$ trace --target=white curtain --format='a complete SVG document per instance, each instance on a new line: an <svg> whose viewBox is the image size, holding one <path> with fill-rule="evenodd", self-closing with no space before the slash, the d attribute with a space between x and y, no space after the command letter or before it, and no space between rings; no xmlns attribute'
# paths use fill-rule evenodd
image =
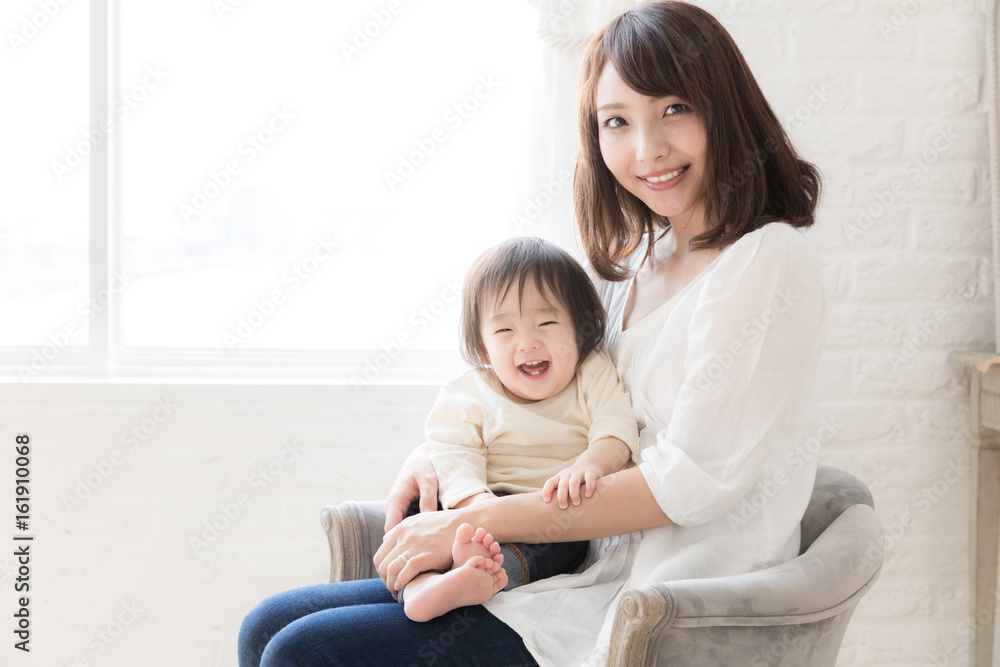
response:
<svg viewBox="0 0 1000 667"><path fill-rule="evenodd" d="M539 13L538 33L544 45L531 134L533 147L526 176L527 207L517 219L517 234L544 236L582 258L582 252L574 219L571 185L579 144L577 113L577 98L580 69L585 48L591 37L617 15L637 5L644 4L644 0L527 0Z"/></svg>

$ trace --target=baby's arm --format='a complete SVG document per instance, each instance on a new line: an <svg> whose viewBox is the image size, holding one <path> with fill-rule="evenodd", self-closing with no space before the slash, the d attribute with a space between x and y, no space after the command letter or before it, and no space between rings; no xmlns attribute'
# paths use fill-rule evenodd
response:
<svg viewBox="0 0 1000 667"><path fill-rule="evenodd" d="M496 496L489 490L482 492L473 494L453 504L451 509L456 509L463 508L474 503L479 502L487 498L493 498Z"/></svg>
<svg viewBox="0 0 1000 667"><path fill-rule="evenodd" d="M600 350L591 354L581 367L579 372L588 414L593 415L589 430L590 443L587 449L569 466L547 481L542 490L544 501L550 502L556 490L559 508L566 509L570 500L575 505L579 505L583 497L590 498L594 492L598 478L621 470L638 451L638 428L629 398L606 352ZM580 486L585 486L584 495L580 494Z"/></svg>
<svg viewBox="0 0 1000 667"><path fill-rule="evenodd" d="M542 491L544 501L549 503L555 490L560 508L567 509L569 501L574 505L579 505L581 501L580 487L585 486L584 497L589 498L593 494L597 480L601 477L621 470L629 460L633 452L621 439L609 436L594 440L575 462L545 482Z"/></svg>
<svg viewBox="0 0 1000 667"><path fill-rule="evenodd" d="M468 387L468 377L464 376L443 386L436 402L428 416L425 427L431 462L435 470L439 484L438 499L444 509L451 509L460 501L477 494L488 493L486 464L487 444L482 437L483 411L482 406L474 400Z"/></svg>

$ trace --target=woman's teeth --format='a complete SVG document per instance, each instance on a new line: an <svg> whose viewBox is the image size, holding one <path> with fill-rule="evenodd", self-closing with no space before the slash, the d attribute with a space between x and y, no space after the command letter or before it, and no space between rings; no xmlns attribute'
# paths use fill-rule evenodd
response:
<svg viewBox="0 0 1000 667"><path fill-rule="evenodd" d="M663 175L658 177L650 177L643 179L653 183L660 183L672 180L687 170L690 165L688 165L672 172Z"/></svg>

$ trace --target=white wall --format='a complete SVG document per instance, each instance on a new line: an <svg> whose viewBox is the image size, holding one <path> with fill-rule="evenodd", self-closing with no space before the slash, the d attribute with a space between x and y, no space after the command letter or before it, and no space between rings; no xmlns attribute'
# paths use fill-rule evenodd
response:
<svg viewBox="0 0 1000 667"><path fill-rule="evenodd" d="M985 87L985 8L982 2L930 0L800 2L773 0L738 4L728 24L782 119L793 113L796 120L786 123L795 143L827 176L827 190L812 238L826 266L831 307L830 332L821 377L823 411L840 426L836 437L824 444L820 460L850 470L869 485L887 530L885 569L880 580L855 613L843 645L840 665L969 665L967 637L959 627L968 614L969 474L968 382L963 372L946 362L951 349L993 349L993 322Z"/></svg>
<svg viewBox="0 0 1000 667"><path fill-rule="evenodd" d="M436 393L434 387L382 390L376 398L352 388L147 385L111 386L0 385L0 474L12 504L15 433L29 433L32 439L32 575L33 655L22 661L8 645L0 647L0 664L80 665L234 665L236 636L242 616L267 595L294 587L328 580L328 547L318 519L321 506L346 500L383 498L405 454L421 437L423 421ZM6 545L0 551L0 617L11 619L17 563ZM135 605L143 610L135 621L122 607ZM120 634L109 646L97 632ZM13 526L0 539L12 546ZM206 529L205 521L223 528L216 534ZM115 622L131 622L122 630Z"/></svg>
<svg viewBox="0 0 1000 667"><path fill-rule="evenodd" d="M841 665L969 665L967 647L945 654L950 642L965 642L958 628L967 615L968 473L945 477L948 468L968 465L967 378L945 360L948 350L992 347L992 285L980 275L990 254L984 92L984 8L971 0L738 0L703 4L724 18L798 147L823 170L827 185L818 225L810 234L826 266L831 306L830 336L822 370L823 412L838 425L837 435L822 445L821 460L851 471L869 484L890 536L883 576L855 614L843 646ZM322 505L343 500L382 497L407 449L420 440L424 415L434 397L434 387L355 390L317 386L23 384L0 384L0 499L12 501L15 433L32 435L32 574L33 654L27 659L2 646L3 665L234 665L235 636L243 614L269 593L325 580L328 554L317 516ZM198 553L189 543L242 492L251 501L230 526ZM14 608L12 548L0 548L0 617L10 619ZM101 467L112 471L82 504L69 509L64 500ZM129 432L135 427L150 432L132 448ZM299 452L280 455L285 442L294 442ZM274 474L268 482L257 471L270 465ZM135 621L122 605L142 608ZM116 634L107 645L96 632Z"/></svg>

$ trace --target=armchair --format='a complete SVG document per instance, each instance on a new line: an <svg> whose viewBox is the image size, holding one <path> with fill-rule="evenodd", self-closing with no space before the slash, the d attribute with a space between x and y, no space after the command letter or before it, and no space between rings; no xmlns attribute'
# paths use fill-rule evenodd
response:
<svg viewBox="0 0 1000 667"><path fill-rule="evenodd" d="M802 520L800 555L795 559L761 571L726 577L666 582L626 592L619 601L614 622L609 665L721 665L834 667L849 620L856 606L880 575L883 553L882 523L874 512L872 496L863 483L844 471L820 464L811 500ZM383 502L347 502L322 509L321 522L328 536L331 553L330 582L376 577L371 558L382 542L384 521Z"/></svg>

